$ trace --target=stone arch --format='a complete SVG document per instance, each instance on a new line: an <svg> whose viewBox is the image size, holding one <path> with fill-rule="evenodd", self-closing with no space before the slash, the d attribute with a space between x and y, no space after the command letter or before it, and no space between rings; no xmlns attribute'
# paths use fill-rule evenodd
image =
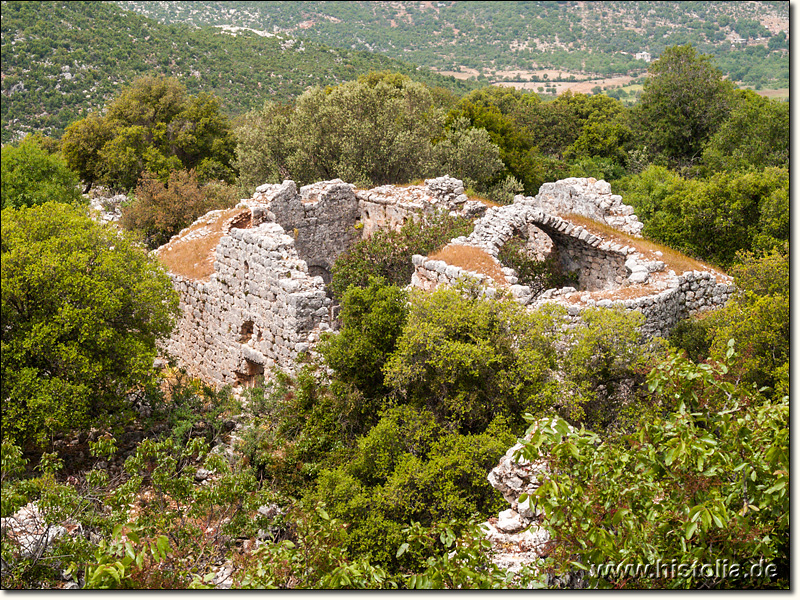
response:
<svg viewBox="0 0 800 600"><path fill-rule="evenodd" d="M581 226L577 226L564 219L532 210L527 221L543 232L552 240L556 254L565 272L574 272L577 276L577 288L586 291L617 288L627 276L624 255L605 251L599 248L603 240L589 232Z"/></svg>

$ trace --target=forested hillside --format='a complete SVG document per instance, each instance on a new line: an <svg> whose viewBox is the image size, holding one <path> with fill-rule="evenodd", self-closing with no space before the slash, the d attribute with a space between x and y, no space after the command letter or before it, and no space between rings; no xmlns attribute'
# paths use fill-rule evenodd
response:
<svg viewBox="0 0 800 600"><path fill-rule="evenodd" d="M371 71L388 69L413 75L415 79L462 92L475 86L366 51L324 47L315 42L298 40L284 34L268 37L245 31L235 35L216 29L200 29L182 24L164 25L106 3L94 2L2 2L2 139L4 143L36 130L58 138L69 123L101 107L124 85L141 75L155 73L178 77L191 92L207 91L225 97L225 110L232 115L261 106L265 100L287 101L300 95L308 86L337 84Z"/></svg>
<svg viewBox="0 0 800 600"><path fill-rule="evenodd" d="M655 59L669 46L691 43L703 53L715 55L722 69L733 81L769 87L787 87L789 14L786 2L613 2L255 2L173 1L145 2L126 0L115 3L167 23L202 25L229 25L290 34L300 39L312 40L338 47L369 50L443 71L466 71L492 79L503 79L513 71L556 70L575 75L639 74L646 70L646 63L635 58L636 53L649 52Z"/></svg>

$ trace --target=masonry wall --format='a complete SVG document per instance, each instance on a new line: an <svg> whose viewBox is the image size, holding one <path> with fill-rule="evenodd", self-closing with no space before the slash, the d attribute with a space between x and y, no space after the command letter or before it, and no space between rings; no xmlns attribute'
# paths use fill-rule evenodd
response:
<svg viewBox="0 0 800 600"><path fill-rule="evenodd" d="M181 297L182 316L168 344L168 351L178 357L191 374L220 385L250 384L256 375L266 372L273 366L292 368L299 354L309 350L318 339L320 332L329 329L331 300L327 298L322 278L310 276L305 262L300 259L294 246L294 240L277 223L264 223L252 229L231 229L221 240L216 250L215 272L207 281L195 281L172 274L174 284Z"/></svg>
<svg viewBox="0 0 800 600"><path fill-rule="evenodd" d="M295 239L295 249L300 258L306 261L310 271L329 281L329 272L336 258L361 237L361 232L357 225L360 220L359 202L354 192L354 186L337 179L302 187L298 193L295 182L288 180L280 184L260 186L249 203L252 207L263 203L271 214L270 218L282 226L285 231Z"/></svg>

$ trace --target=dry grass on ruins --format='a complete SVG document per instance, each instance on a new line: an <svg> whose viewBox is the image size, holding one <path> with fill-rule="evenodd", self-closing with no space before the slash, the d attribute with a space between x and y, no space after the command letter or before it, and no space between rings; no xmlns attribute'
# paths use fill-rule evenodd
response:
<svg viewBox="0 0 800 600"><path fill-rule="evenodd" d="M214 254L219 241L227 231L226 225L235 217L249 209L234 208L224 211L210 222L198 222L159 250L158 257L168 270L173 273L194 280L200 280L208 278L213 272Z"/></svg>
<svg viewBox="0 0 800 600"><path fill-rule="evenodd" d="M606 240L633 247L652 260L660 260L664 262L668 269L674 270L676 274L681 274L687 271L711 271L722 272L721 269L694 259L676 250L649 240L633 237L610 226L581 215L570 214L563 218L583 227L592 233ZM661 252L662 256L655 255L657 251Z"/></svg>
<svg viewBox="0 0 800 600"><path fill-rule="evenodd" d="M432 260L440 260L450 265L485 275L492 278L498 286L502 286L506 284L505 276L498 261L485 251L476 247L457 244L450 244L429 257Z"/></svg>

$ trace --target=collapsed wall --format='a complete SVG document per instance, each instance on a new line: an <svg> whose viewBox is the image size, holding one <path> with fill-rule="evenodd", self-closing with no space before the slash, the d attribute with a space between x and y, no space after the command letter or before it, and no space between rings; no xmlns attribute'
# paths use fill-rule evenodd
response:
<svg viewBox="0 0 800 600"><path fill-rule="evenodd" d="M410 219L439 211L480 213L486 206L466 200L459 181L446 177L427 181L425 186L396 187L391 185L364 192L338 179L298 188L293 181L259 186L251 199L244 200L234 209L207 213L155 252L167 267L180 298L181 316L165 348L192 375L216 385L253 385L259 375L267 374L273 366L292 371L299 356L313 349L321 334L334 328L334 304L327 292L330 271L337 257L360 239L383 227L400 227Z"/></svg>
<svg viewBox="0 0 800 600"><path fill-rule="evenodd" d="M641 225L629 206L622 204L621 197L612 195L606 182L572 178L543 185L536 197L516 196L513 204L489 209L477 222L472 234L450 241L449 256L457 256L460 248L479 249L496 262L495 275L435 258L415 255L412 259L415 269L411 285L430 291L440 285L454 285L461 279L471 279L483 286L485 295L494 296L500 291L505 291L521 304L535 308L546 302L559 303L567 309L570 321L577 322L587 308L620 306L641 312L646 319L641 331L645 337L666 336L678 321L703 311L723 306L734 291L733 280L726 275L694 261L695 268L677 273L665 260L663 252L649 248L640 241ZM537 296L530 286L519 284L518 273L498 260L501 248L515 235L532 240L533 253L555 256L564 273L573 273L578 285L548 290ZM595 222L620 228L620 235L591 225ZM543 251L542 237L550 240Z"/></svg>

